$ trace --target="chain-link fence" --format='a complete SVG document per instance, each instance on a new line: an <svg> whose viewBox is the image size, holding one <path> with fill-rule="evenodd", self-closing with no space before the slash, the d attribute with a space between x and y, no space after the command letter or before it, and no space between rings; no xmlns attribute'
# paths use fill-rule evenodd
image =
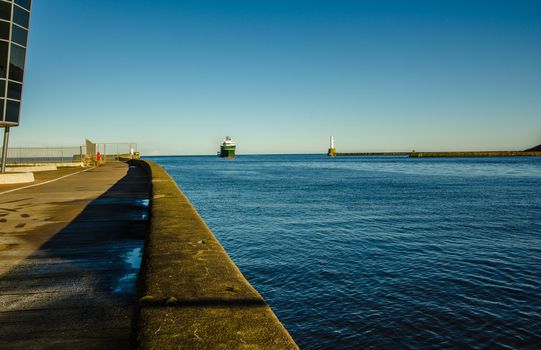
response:
<svg viewBox="0 0 541 350"><path fill-rule="evenodd" d="M72 147L8 147L7 158L6 165L15 164L39 164L62 163L79 163L83 161L85 156L86 151L84 146L76 146ZM0 155L2 151L2 147L0 147Z"/></svg>

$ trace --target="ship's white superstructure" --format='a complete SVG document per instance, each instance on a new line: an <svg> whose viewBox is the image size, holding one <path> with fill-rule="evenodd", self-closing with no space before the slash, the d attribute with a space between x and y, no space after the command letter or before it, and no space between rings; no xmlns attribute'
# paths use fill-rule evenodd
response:
<svg viewBox="0 0 541 350"><path fill-rule="evenodd" d="M235 146L235 142L233 141L231 137L227 136L226 137L223 141L222 144L222 146Z"/></svg>

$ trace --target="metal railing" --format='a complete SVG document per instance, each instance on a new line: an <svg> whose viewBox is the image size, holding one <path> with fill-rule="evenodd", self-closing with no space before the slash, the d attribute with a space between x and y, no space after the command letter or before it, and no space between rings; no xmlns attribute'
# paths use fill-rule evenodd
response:
<svg viewBox="0 0 541 350"><path fill-rule="evenodd" d="M115 159L117 160L121 158L131 154L131 151L137 152L137 143L94 143L95 151L100 153L104 159Z"/></svg>
<svg viewBox="0 0 541 350"><path fill-rule="evenodd" d="M83 162L85 158L86 150L84 146L62 147L14 147L10 146L8 148L6 165L31 164L44 164L57 163L61 164L72 163L78 163ZM2 150L0 146L0 155Z"/></svg>
<svg viewBox="0 0 541 350"><path fill-rule="evenodd" d="M12 146L8 147L7 158L6 165L19 165L23 164L27 165L46 164L65 164L82 163L85 165L90 165L95 164L97 152L100 152L101 162L117 160L124 158L129 158L132 151L137 152L137 143L93 143L88 140L85 146L55 147L16 147ZM3 149L0 145L0 155Z"/></svg>

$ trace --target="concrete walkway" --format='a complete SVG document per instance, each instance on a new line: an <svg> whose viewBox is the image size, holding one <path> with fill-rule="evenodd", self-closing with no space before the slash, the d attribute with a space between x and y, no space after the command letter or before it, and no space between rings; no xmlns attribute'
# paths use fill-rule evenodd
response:
<svg viewBox="0 0 541 350"><path fill-rule="evenodd" d="M34 177L35 181L33 183L15 184L0 184L0 196L5 192L10 192L18 188L27 187L40 184L54 180L58 178L68 176L85 170L85 168L76 167L78 168L60 168L55 171L46 171L34 172Z"/></svg>
<svg viewBox="0 0 541 350"><path fill-rule="evenodd" d="M144 237L148 229L148 212L149 178L140 168L121 163L112 163L104 167L93 169L50 183L0 195L0 349L120 349L129 347L136 281L142 250Z"/></svg>

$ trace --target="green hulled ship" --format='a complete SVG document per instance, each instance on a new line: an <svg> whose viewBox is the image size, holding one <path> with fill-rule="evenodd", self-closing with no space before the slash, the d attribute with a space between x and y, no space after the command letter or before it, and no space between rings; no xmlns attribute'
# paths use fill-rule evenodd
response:
<svg viewBox="0 0 541 350"><path fill-rule="evenodd" d="M235 151L236 153L236 146L234 142L231 138L231 137L227 136L223 141L220 147L220 151L218 152L218 156L222 158L235 158L236 156Z"/></svg>

